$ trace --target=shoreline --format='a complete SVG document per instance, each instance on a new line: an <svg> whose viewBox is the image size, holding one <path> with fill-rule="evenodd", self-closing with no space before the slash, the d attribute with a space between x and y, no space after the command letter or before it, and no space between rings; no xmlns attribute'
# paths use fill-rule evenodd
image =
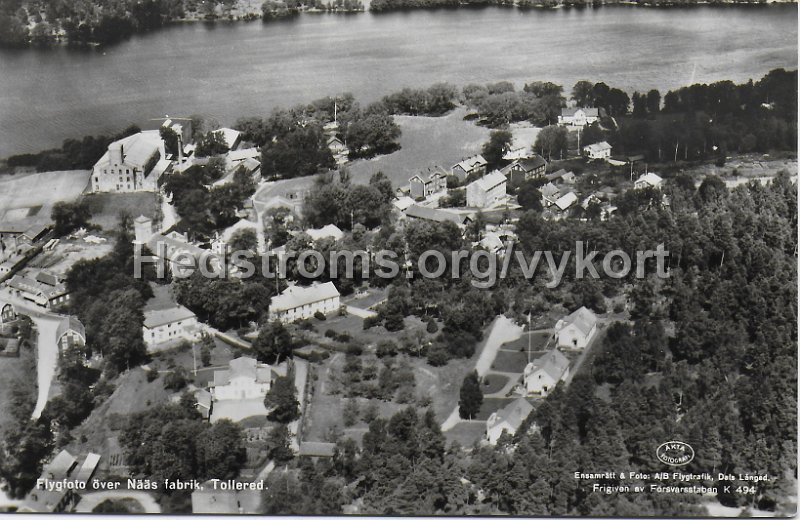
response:
<svg viewBox="0 0 800 520"><path fill-rule="evenodd" d="M670 0L664 2L624 0L605 0L588 4L567 2L560 0L488 0L482 3L471 3L460 1L456 4L404 6L405 5L373 9L370 2L362 9L346 9L342 8L324 9L305 6L284 12L275 12L270 16L254 13L249 13L234 17L218 17L210 19L195 17L185 17L167 21L162 26L144 30L134 31L127 37L111 42L88 41L78 42L67 40L63 34L53 34L48 42L35 42L30 39L25 44L16 44L0 43L0 49L29 49L46 50L60 48L79 50L96 49L112 47L133 37L167 29L174 25L195 24L232 24L261 22L263 24L290 19L303 14L322 15L328 14L339 15L356 15L368 13L378 15L399 12L472 9L499 8L512 8L524 11L538 10L551 11L562 9L595 9L612 6L663 9L702 7L761 7L777 5L797 5L799 0L758 0L738 2L733 0L699 0L686 3ZM551 6L533 1L552 2Z"/></svg>

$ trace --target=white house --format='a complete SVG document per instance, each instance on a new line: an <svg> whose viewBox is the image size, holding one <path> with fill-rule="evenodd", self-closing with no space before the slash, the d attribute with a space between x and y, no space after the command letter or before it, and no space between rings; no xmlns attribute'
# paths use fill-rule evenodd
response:
<svg viewBox="0 0 800 520"><path fill-rule="evenodd" d="M329 238L336 240L340 240L344 237L344 232L334 224L329 224L317 229L308 229L305 231L311 238L315 242L322 239Z"/></svg>
<svg viewBox="0 0 800 520"><path fill-rule="evenodd" d="M156 351L173 345L175 341L182 340L195 341L199 339L200 329L195 314L184 306L176 305L165 309L149 310L144 311L143 338L149 352Z"/></svg>
<svg viewBox="0 0 800 520"><path fill-rule="evenodd" d="M498 411L491 414L486 423L486 439L490 444L495 445L498 439L504 431L510 435L514 435L528 415L533 411L533 407L524 397L520 397Z"/></svg>
<svg viewBox="0 0 800 520"><path fill-rule="evenodd" d="M264 416L268 413L263 400L271 387L272 377L272 367L266 364L258 363L256 359L248 357L240 357L230 361L228 369L214 371L214 380L209 385L212 400L210 417L212 423L222 419L228 419L236 422L251 416Z"/></svg>
<svg viewBox="0 0 800 520"><path fill-rule="evenodd" d="M558 117L558 125L581 126L590 125L599 120L599 110L596 108L563 108L560 115Z"/></svg>
<svg viewBox="0 0 800 520"><path fill-rule="evenodd" d="M558 349L554 349L530 363L525 367L523 375L523 383L526 390L529 395L545 396L557 385L559 381L564 381L569 375L569 361Z"/></svg>
<svg viewBox="0 0 800 520"><path fill-rule="evenodd" d="M602 142L591 144L583 147L583 151L586 156L591 159L607 159L611 157L612 146L608 143L602 140Z"/></svg>
<svg viewBox="0 0 800 520"><path fill-rule="evenodd" d="M558 321L555 326L555 336L558 347L577 349L584 349L593 338L597 332L597 317L593 312L585 307L581 307L569 315Z"/></svg>
<svg viewBox="0 0 800 520"><path fill-rule="evenodd" d="M496 170L469 184L466 189L466 203L468 207L486 208L504 199L506 195L507 178L499 171Z"/></svg>
<svg viewBox="0 0 800 520"><path fill-rule="evenodd" d="M271 298L269 309L270 319L273 320L277 319L285 323L293 322L300 319L307 319L313 317L316 312L326 314L338 311L340 307L340 293L332 282L321 283L306 287L294 285L289 287L279 295Z"/></svg>
<svg viewBox="0 0 800 520"><path fill-rule="evenodd" d="M154 192L158 190L158 179L169 167L170 161L166 159L165 146L158 130L150 130L131 135L110 144L106 152L94 165L92 172L91 184L93 192L130 192L149 191Z"/></svg>
<svg viewBox="0 0 800 520"><path fill-rule="evenodd" d="M643 189L647 187L660 188L663 182L663 179L655 173L649 172L639 177L634 183L635 189Z"/></svg>

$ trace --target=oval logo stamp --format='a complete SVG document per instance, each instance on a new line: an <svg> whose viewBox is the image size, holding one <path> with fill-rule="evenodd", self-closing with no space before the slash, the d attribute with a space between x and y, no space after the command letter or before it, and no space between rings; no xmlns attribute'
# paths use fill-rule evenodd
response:
<svg viewBox="0 0 800 520"><path fill-rule="evenodd" d="M669 441L662 444L657 448L656 453L658 460L665 464L672 466L682 466L688 464L694 459L695 453L691 445L681 441Z"/></svg>

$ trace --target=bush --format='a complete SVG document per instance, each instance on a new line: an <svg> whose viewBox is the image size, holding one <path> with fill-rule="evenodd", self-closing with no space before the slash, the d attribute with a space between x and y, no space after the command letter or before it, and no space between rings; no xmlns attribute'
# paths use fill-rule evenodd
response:
<svg viewBox="0 0 800 520"><path fill-rule="evenodd" d="M347 348L346 353L349 355L358 356L362 354L363 352L363 348L361 345L355 344L351 344L347 346Z"/></svg>
<svg viewBox="0 0 800 520"><path fill-rule="evenodd" d="M349 427L354 425L357 423L360 413L358 402L354 399L348 399L345 403L342 414L345 427Z"/></svg>
<svg viewBox="0 0 800 520"><path fill-rule="evenodd" d="M362 411L362 420L368 424L375 420L379 415L379 408L377 404L371 401Z"/></svg>
<svg viewBox="0 0 800 520"><path fill-rule="evenodd" d="M147 382L152 382L158 379L159 378L159 374L157 370L151 370L146 373L146 378Z"/></svg>
<svg viewBox="0 0 800 520"><path fill-rule="evenodd" d="M428 349L427 356L427 360L430 365L435 366L442 366L446 365L450 358L450 356L447 350L443 345L439 344L435 344Z"/></svg>
<svg viewBox="0 0 800 520"><path fill-rule="evenodd" d="M325 337L331 339L333 339L337 337L337 332L332 329L327 329L324 334Z"/></svg>
<svg viewBox="0 0 800 520"><path fill-rule="evenodd" d="M380 324L381 322L380 318L376 316L372 317L364 318L363 323L363 330L367 330Z"/></svg>
<svg viewBox="0 0 800 520"><path fill-rule="evenodd" d="M188 382L188 375L183 367L179 367L166 375L164 379L164 387L170 390L177 391L185 387Z"/></svg>
<svg viewBox="0 0 800 520"><path fill-rule="evenodd" d="M430 319L427 324L426 329L426 331L430 334L435 334L439 330L437 325L435 321L432 319Z"/></svg>
<svg viewBox="0 0 800 520"><path fill-rule="evenodd" d="M376 355L379 357L395 356L398 350L397 345L394 341L390 340L383 340L377 344Z"/></svg>
<svg viewBox="0 0 800 520"><path fill-rule="evenodd" d="M321 321L325 321L327 319L325 314L320 311L316 311L314 314L314 316L317 320Z"/></svg>
<svg viewBox="0 0 800 520"><path fill-rule="evenodd" d="M343 343L348 342L352 339L352 336L347 332L342 332L336 336L336 340Z"/></svg>

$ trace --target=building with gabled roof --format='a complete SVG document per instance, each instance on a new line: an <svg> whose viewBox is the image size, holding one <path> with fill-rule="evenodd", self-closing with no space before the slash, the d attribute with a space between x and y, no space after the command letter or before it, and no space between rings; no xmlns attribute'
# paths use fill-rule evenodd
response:
<svg viewBox="0 0 800 520"><path fill-rule="evenodd" d="M165 145L158 130L150 130L137 133L111 143L106 152L94 165L92 173L91 184L93 192L127 192L150 191L154 192L158 190L158 177L166 171L166 167L159 162L166 159Z"/></svg>
<svg viewBox="0 0 800 520"><path fill-rule="evenodd" d="M78 459L66 450L61 450L52 460L44 466L40 480L45 481L64 483L65 485L51 489L47 486L38 485L28 493L17 512L24 513L58 513L70 511L80 499L75 490L79 485L85 485L93 476L98 466L101 457L97 454L90 453L86 456L82 465L78 469Z"/></svg>
<svg viewBox="0 0 800 520"><path fill-rule="evenodd" d="M486 208L504 199L506 195L507 178L499 171L496 170L470 183L466 188L466 203L468 207Z"/></svg>
<svg viewBox="0 0 800 520"><path fill-rule="evenodd" d="M554 349L536 359L525 367L523 375L523 385L528 395L546 396L557 385L559 381L564 381L569 375L569 360L558 349Z"/></svg>
<svg viewBox="0 0 800 520"><path fill-rule="evenodd" d="M523 397L519 397L501 409L491 414L486 423L486 439L490 444L495 445L504 431L510 435L514 435L527 417L533 410L533 406Z"/></svg>
<svg viewBox="0 0 800 520"><path fill-rule="evenodd" d="M409 207L405 212L405 216L411 219L422 220L434 222L452 222L460 227L464 227L466 223L472 220L470 214L464 213L458 213L447 210L432 208L415 204Z"/></svg>
<svg viewBox="0 0 800 520"><path fill-rule="evenodd" d="M577 195L573 192L569 192L564 195L560 197L554 202L554 206L560 211L565 211L574 205L578 200Z"/></svg>
<svg viewBox="0 0 800 520"><path fill-rule="evenodd" d="M338 311L340 307L340 293L332 282L326 282L305 287L296 285L290 286L280 294L271 298L269 309L270 320L279 320L285 323L293 322L297 320L311 318L318 312L327 314Z"/></svg>
<svg viewBox="0 0 800 520"><path fill-rule="evenodd" d="M83 348L86 344L86 335L84 326L75 316L70 316L60 322L56 331L56 340L59 347L59 351L63 353L66 350L74 347Z"/></svg>
<svg viewBox="0 0 800 520"><path fill-rule="evenodd" d="M12 291L17 296L33 303L43 308L52 309L54 306L66 303L69 299L69 292L65 282L54 274L46 271L40 271L34 275L26 274L16 274L5 283Z"/></svg>
<svg viewBox="0 0 800 520"><path fill-rule="evenodd" d="M562 108L561 113L558 117L558 125L575 126L581 126L590 125L599 120L599 109L595 108L583 108L578 107L574 108Z"/></svg>
<svg viewBox="0 0 800 520"><path fill-rule="evenodd" d="M488 161L481 155L477 154L455 164L451 169L454 176L462 183L471 175L483 175L486 173Z"/></svg>
<svg viewBox="0 0 800 520"><path fill-rule="evenodd" d="M538 189L541 194L543 205L546 207L553 205L560 196L560 189L551 182L549 182Z"/></svg>
<svg viewBox="0 0 800 520"><path fill-rule="evenodd" d="M326 238L330 238L334 240L341 240L344 236L344 232L337 226L333 224L329 224L317 229L308 229L304 232L315 242Z"/></svg>
<svg viewBox="0 0 800 520"><path fill-rule="evenodd" d="M271 386L272 378L272 367L267 364L258 363L255 358L243 356L229 361L229 368L215 371L213 381L209 383L209 389L211 396L210 419L212 423L227 418L235 423L248 417L259 416L266 416L268 412L264 403L265 398Z"/></svg>
<svg viewBox="0 0 800 520"><path fill-rule="evenodd" d="M594 143L583 147L583 151L586 156L590 159L607 159L611 157L612 147L607 141L603 141L598 143Z"/></svg>
<svg viewBox="0 0 800 520"><path fill-rule="evenodd" d="M425 172L416 174L409 179L409 187L411 196L414 200L428 197L436 193L446 190L447 186L447 180L446 182L447 173L438 168L429 169Z"/></svg>
<svg viewBox="0 0 800 520"><path fill-rule="evenodd" d="M221 134L222 140L229 150L235 150L239 144L241 139L241 132L237 130L230 128L220 128L214 131L216 133Z"/></svg>
<svg viewBox="0 0 800 520"><path fill-rule="evenodd" d="M660 188L664 180L658 175L652 172L648 172L639 177L634 183L634 189L642 189L647 187Z"/></svg>
<svg viewBox="0 0 800 520"><path fill-rule="evenodd" d="M591 341L597 332L597 325L598 321L595 314L584 306L582 306L574 312L558 321L555 327L555 338L558 346L563 348L582 349Z"/></svg>
<svg viewBox="0 0 800 520"><path fill-rule="evenodd" d="M535 178L544 176L546 171L547 161L541 156L536 154L531 157L515 161L500 170L507 178L509 185L516 186L525 181Z"/></svg>
<svg viewBox="0 0 800 520"><path fill-rule="evenodd" d="M144 341L149 351L161 350L174 345L180 340L195 341L199 339L201 330L195 314L187 308L181 305L176 304L170 307L161 309L145 309L144 313L143 334Z"/></svg>

